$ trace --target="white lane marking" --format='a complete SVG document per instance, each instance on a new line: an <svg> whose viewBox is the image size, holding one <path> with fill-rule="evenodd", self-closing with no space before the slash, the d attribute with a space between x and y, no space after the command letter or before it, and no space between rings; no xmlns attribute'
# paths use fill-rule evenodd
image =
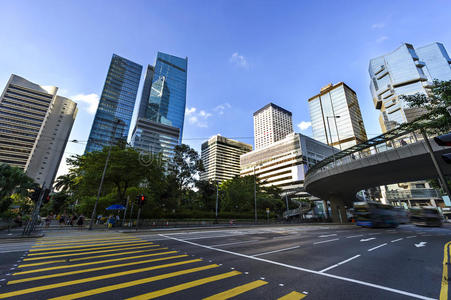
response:
<svg viewBox="0 0 451 300"><path fill-rule="evenodd" d="M213 236L207 236L197 237L187 238L184 240L194 240L201 239L218 238L222 238L238 236L245 235L247 234L239 234L237 235L229 235Z"/></svg>
<svg viewBox="0 0 451 300"><path fill-rule="evenodd" d="M268 254L275 253L288 250L299 248L301 246L294 246L296 247L291 247L277 250L261 253L253 255L251 256L259 256Z"/></svg>
<svg viewBox="0 0 451 300"><path fill-rule="evenodd" d="M428 242L420 242L419 244L415 244L415 247L419 248L417 247L422 247L426 246L426 243Z"/></svg>
<svg viewBox="0 0 451 300"><path fill-rule="evenodd" d="M377 235L382 233L369 233L369 235Z"/></svg>
<svg viewBox="0 0 451 300"><path fill-rule="evenodd" d="M372 248L367 251L372 251L376 249L384 246L388 244L387 243L383 243L385 244L382 244L378 246Z"/></svg>
<svg viewBox="0 0 451 300"><path fill-rule="evenodd" d="M392 240L391 242L393 243L398 241L403 240L403 238L399 238L399 239Z"/></svg>
<svg viewBox="0 0 451 300"><path fill-rule="evenodd" d="M330 274L326 273L321 273L317 271L313 270L286 264L257 257L255 257L239 253L218 248L211 247L193 242L180 239L162 234L158 234L163 237L185 243L204 248L233 255L242 257L263 262L280 266L292 269L306 272L318 275L336 279L354 283L375 288L399 294L425 300L436 300L432 298L404 291L363 281L345 277Z"/></svg>
<svg viewBox="0 0 451 300"><path fill-rule="evenodd" d="M339 240L339 238L335 238L337 239L333 239L317 242L316 242L312 244L317 244L329 242Z"/></svg>
<svg viewBox="0 0 451 300"><path fill-rule="evenodd" d="M327 234L329 235L324 235L318 236L321 238L335 236L337 236L337 234Z"/></svg>
<svg viewBox="0 0 451 300"><path fill-rule="evenodd" d="M360 237L364 235L362 234L359 235L349 236L345 238L349 238Z"/></svg>
<svg viewBox="0 0 451 300"><path fill-rule="evenodd" d="M405 238L408 239L416 237L416 235L412 236L409 236Z"/></svg>
<svg viewBox="0 0 451 300"><path fill-rule="evenodd" d="M364 242L376 239L377 238L369 238L365 239L361 239L360 242Z"/></svg>
<svg viewBox="0 0 451 300"><path fill-rule="evenodd" d="M344 264L352 260L361 256L360 254L358 255L356 255L348 259L333 265L324 269L318 272L323 273L329 270L339 266L340 265Z"/></svg>
<svg viewBox="0 0 451 300"><path fill-rule="evenodd" d="M227 243L221 244L211 245L211 247L216 247L225 246L237 244L248 243L253 242L257 242L253 240L250 241L245 241L237 242Z"/></svg>

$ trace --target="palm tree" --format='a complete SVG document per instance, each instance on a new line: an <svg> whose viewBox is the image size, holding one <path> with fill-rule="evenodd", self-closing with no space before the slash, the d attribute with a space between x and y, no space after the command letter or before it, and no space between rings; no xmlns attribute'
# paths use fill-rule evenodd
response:
<svg viewBox="0 0 451 300"><path fill-rule="evenodd" d="M71 173L70 173L59 176L57 179L56 179L54 187L57 190L64 192L68 192L72 190L74 186L75 182L76 175Z"/></svg>

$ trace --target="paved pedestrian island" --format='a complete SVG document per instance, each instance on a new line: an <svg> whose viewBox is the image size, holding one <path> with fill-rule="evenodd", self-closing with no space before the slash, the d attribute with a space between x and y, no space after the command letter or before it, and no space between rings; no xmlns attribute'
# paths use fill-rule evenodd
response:
<svg viewBox="0 0 451 300"><path fill-rule="evenodd" d="M0 299L10 298L15 299L150 299L158 298L171 299L228 299L234 297L238 299L304 299L308 292L281 287L277 282L272 282L248 270L238 270L223 263L215 262L213 258L205 259L186 252L182 252L164 245L165 239L158 241L149 241L139 237L116 233L104 233L96 234L86 233L75 236L47 237L38 241L14 263L8 274L2 274L3 285L0 289Z"/></svg>

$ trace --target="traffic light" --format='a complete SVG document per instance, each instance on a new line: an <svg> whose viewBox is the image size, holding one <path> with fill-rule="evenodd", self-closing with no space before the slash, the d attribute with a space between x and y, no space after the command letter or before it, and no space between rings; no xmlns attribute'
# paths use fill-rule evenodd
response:
<svg viewBox="0 0 451 300"><path fill-rule="evenodd" d="M433 138L438 145L443 146L451 146L451 133L449 133L447 134L441 135Z"/></svg>
<svg viewBox="0 0 451 300"><path fill-rule="evenodd" d="M145 196L143 195L141 195L139 201L139 206L143 206L143 205L145 201Z"/></svg>
<svg viewBox="0 0 451 300"><path fill-rule="evenodd" d="M34 190L31 195L31 200L34 202L38 202L40 195L42 191L43 190L39 187L35 187L37 188L34 188Z"/></svg>
<svg viewBox="0 0 451 300"><path fill-rule="evenodd" d="M136 197L136 201L138 206L142 206L144 203L146 199L145 196L141 194L142 195L137 195Z"/></svg>
<svg viewBox="0 0 451 300"><path fill-rule="evenodd" d="M49 202L51 197L50 198L49 192L50 194L50 189L46 189L44 190L43 203L45 204Z"/></svg>

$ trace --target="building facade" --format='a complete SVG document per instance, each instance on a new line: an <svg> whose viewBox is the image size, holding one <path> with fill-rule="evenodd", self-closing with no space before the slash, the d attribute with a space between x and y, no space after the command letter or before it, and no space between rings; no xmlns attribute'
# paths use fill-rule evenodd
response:
<svg viewBox="0 0 451 300"><path fill-rule="evenodd" d="M99 151L105 146L111 145L112 141L118 139L127 140L131 120L136 100L136 97L142 70L142 66L129 60L114 54L113 55L95 116L86 147L85 152Z"/></svg>
<svg viewBox="0 0 451 300"><path fill-rule="evenodd" d="M140 102L137 122L134 131L132 139L132 145L138 149L144 151L149 151L149 145L152 149L152 153L158 153L159 149L161 150L164 158L169 161L172 156L174 146L181 143L182 138L186 101L187 69L188 60L167 54L158 52L155 66L148 65ZM179 133L174 144L174 132Z"/></svg>
<svg viewBox="0 0 451 300"><path fill-rule="evenodd" d="M143 118L139 118L136 123L132 136L132 146L144 152L155 154L161 153L163 158L169 162L174 155L174 148L179 142L180 131L178 128L151 121Z"/></svg>
<svg viewBox="0 0 451 300"><path fill-rule="evenodd" d="M356 93L348 86L345 83L341 82L334 85L330 84L322 88L320 93L310 98L308 102L312 125L313 137L317 140L343 150L367 140L367 137Z"/></svg>
<svg viewBox="0 0 451 300"><path fill-rule="evenodd" d="M53 182L77 113L76 103L66 98L57 95L58 88L53 86L41 86L14 74L10 78L0 98L0 163L6 163L21 168L40 185L50 186Z"/></svg>
<svg viewBox="0 0 451 300"><path fill-rule="evenodd" d="M383 132L390 130L403 123L412 121L425 111L418 108L409 108L400 97L401 95L427 94L434 80L451 80L451 60L443 44L439 43L434 43L421 47L415 48L410 44L405 43L392 52L370 60L369 66L370 84L370 88L375 108L380 111L379 121Z"/></svg>
<svg viewBox="0 0 451 300"><path fill-rule="evenodd" d="M333 148L321 142L304 135L297 133L290 133L285 138L262 149L258 149L240 156L240 168L241 166L240 176L255 175L262 186L275 186L280 188L284 191L297 191L299 195L309 196L303 189L305 175L309 168L318 162L333 154Z"/></svg>
<svg viewBox="0 0 451 300"><path fill-rule="evenodd" d="M272 103L270 103L257 111L253 114L254 124L254 145L256 150L266 147L277 141L284 139L286 135L293 132L292 117L292 113Z"/></svg>
<svg viewBox="0 0 451 300"><path fill-rule="evenodd" d="M200 174L200 180L219 182L230 179L240 175L240 156L248 152L252 151L252 146L248 144L217 135L202 144L201 149L201 157L205 170L205 171Z"/></svg>

